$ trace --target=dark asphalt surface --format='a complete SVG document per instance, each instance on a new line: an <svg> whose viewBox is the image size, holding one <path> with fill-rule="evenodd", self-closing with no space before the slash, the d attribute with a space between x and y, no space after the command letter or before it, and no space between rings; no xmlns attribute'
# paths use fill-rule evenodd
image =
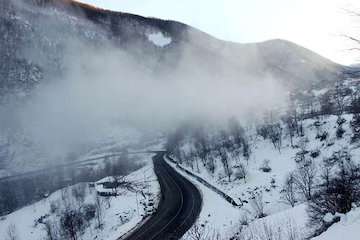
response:
<svg viewBox="0 0 360 240"><path fill-rule="evenodd" d="M164 153L159 152L153 157L154 169L159 181L161 189L162 197L160 201L158 209L154 215L146 222L125 239L128 240L157 240L180 239L192 225L193 225L200 213L202 204L202 198L200 192L193 184L178 173L164 161Z"/></svg>

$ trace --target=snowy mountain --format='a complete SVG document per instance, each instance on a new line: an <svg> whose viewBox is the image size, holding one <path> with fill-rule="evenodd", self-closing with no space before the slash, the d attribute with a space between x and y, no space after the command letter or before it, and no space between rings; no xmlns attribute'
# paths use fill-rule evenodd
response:
<svg viewBox="0 0 360 240"><path fill-rule="evenodd" d="M337 239L342 235L355 240L360 220L360 81L358 66L345 67L335 63L305 48L284 40L277 39L264 42L243 44L219 40L197 29L182 23L105 10L71 0L0 0L0 238L21 239L92 239L125 239L135 232L148 239L152 228L156 237L167 226L169 233L187 231L182 239L257 239L294 239ZM177 215L162 217L162 211ZM175 218L183 223L170 224ZM158 223L161 231L155 231Z"/></svg>
<svg viewBox="0 0 360 240"><path fill-rule="evenodd" d="M53 110L64 106L56 106L45 105L48 112L44 114L43 106L39 106L35 115L32 105L26 115L23 110L15 110L30 98L38 95L33 90L51 83L62 83L66 79L71 82L87 74L92 78L102 79L101 69L91 73L87 72L97 66L104 71L104 76L113 75L128 76L126 67L111 66L108 62L115 60L121 62L123 58L130 59L132 68L143 69L136 79L140 79L138 84L142 84L143 75L149 75L161 82L181 79L181 85L190 86L197 79L202 79L193 92L201 91L203 84L213 83L230 88L234 95L243 95L238 87L249 83L260 82L254 90L255 94L265 79L272 79L284 87L283 91L298 89L302 90L323 89L342 78L345 68L293 43L282 40L273 40L265 42L244 44L222 41L185 24L178 22L145 17L100 9L74 1L66 0L12 0L0 2L0 62L5 64L0 64L0 101L9 105L1 107L3 127L0 136L0 164L2 168L9 166L15 167L20 164L33 165L49 161L52 157L44 153L44 148L53 155L63 155L60 159L66 159L88 144L68 144L69 139L60 141L56 133L66 135L60 123L52 124L47 121L69 115L67 107L63 112ZM43 144L51 142L40 133L40 142L35 142L30 135L34 135L34 123L42 131L39 119L45 122L50 131L56 131L52 140L55 144L64 143L68 152L57 146L55 151ZM45 96L37 101L41 103L52 102L54 94L63 97L76 88L76 84L61 90L58 86L45 90ZM70 106L71 113L70 123L85 114ZM83 105L88 103L82 89L78 95L85 99L85 103L79 103L78 109L91 113L95 108L86 109ZM121 56L110 56L101 52L113 52L121 49ZM198 110L204 109L203 104L209 101L201 97ZM209 95L217 94L217 86L207 90ZM89 89L86 97L90 98L97 87ZM57 117L42 119L41 114L49 116L55 113ZM182 99L190 94L187 88L184 94L177 98ZM236 108L238 103L233 101L232 107ZM79 122L74 128L85 125ZM111 95L121 95L114 90ZM68 129L67 135L75 131ZM34 116L40 118L31 122ZM230 95L223 90L225 97ZM30 125L27 130L23 125ZM106 125L107 130L113 128ZM213 111L211 105L208 111ZM95 122L106 121L102 119ZM93 128L89 122L89 128ZM104 136L103 132L98 134Z"/></svg>
<svg viewBox="0 0 360 240"><path fill-rule="evenodd" d="M143 64L150 66L157 71L163 71L168 67L177 67L188 60L194 62L196 66L187 66L186 70L194 74L209 72L215 73L221 77L230 73L238 77L240 82L243 78L259 79L265 76L271 76L281 81L291 88L305 88L334 81L338 79L343 70L342 66L334 63L308 50L290 42L279 40L273 40L261 43L241 44L222 41L214 38L190 26L177 22L143 17L135 15L104 10L73 1L64 0L52 1L33 1L12 0L1 2L0 30L1 35L0 42L1 61L9 64L1 64L0 70L1 80L0 88L3 96L6 92L27 90L43 81L47 81L63 73L63 64L66 47L70 42L82 45L88 44L100 48L110 43L120 48L125 49L132 55L140 59Z"/></svg>
<svg viewBox="0 0 360 240"><path fill-rule="evenodd" d="M0 102L11 104L1 109L3 117L12 116L7 119L3 119L4 125L0 135L0 160L2 167L7 166L12 162L22 163L23 155L40 162L50 157L43 153L41 143L35 144L29 135L33 134L33 126L26 134L22 122L32 123L29 118L36 116L31 109L27 115L17 113L14 106L27 102L28 97L38 96L31 91L47 84L74 80L87 74L92 75L86 68L92 69L97 66L102 69L111 65L105 62L114 60L121 62L124 54L132 66L143 70L141 74L153 76L160 82L181 79L185 85L191 85L195 79L203 79L198 85L214 82L223 86L230 86L236 96L242 93L235 88L249 83L259 82L259 88L265 79L272 79L284 87L283 91L298 89L302 90L323 89L342 78L345 68L293 43L282 40L273 40L265 42L244 44L222 41L185 24L178 22L145 17L100 9L74 1L64 0L34 0L30 1L18 0L0 2L0 62L5 64L0 64ZM38 100L42 103L51 99L54 94L65 96L70 90L53 87L46 98ZM127 71L116 66L104 71L104 75L128 75ZM102 52L112 52L121 49L121 56L111 56L97 53ZM73 143L67 155L81 148ZM98 80L102 78L101 71L95 71ZM54 106L48 106L49 110L48 115L53 113ZM57 111L60 118L68 113ZM60 126L49 124L49 128L56 129ZM189 96L186 89L184 95L178 98ZM87 90L90 98L93 90ZM60 142L56 137L54 143ZM134 78L142 79L142 75ZM28 160L28 165L34 161ZM86 62L92 63L87 67ZM82 73L77 70L85 69ZM69 72L73 73L69 79ZM19 120L19 116L26 119ZM14 126L18 121L22 123ZM114 91L113 95L120 94ZM85 110L81 104L80 109ZM234 108L238 104L234 102Z"/></svg>

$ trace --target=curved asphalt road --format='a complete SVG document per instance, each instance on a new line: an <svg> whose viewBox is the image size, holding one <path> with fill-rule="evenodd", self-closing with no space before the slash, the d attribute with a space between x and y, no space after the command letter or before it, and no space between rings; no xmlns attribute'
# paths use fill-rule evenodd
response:
<svg viewBox="0 0 360 240"><path fill-rule="evenodd" d="M193 184L178 173L164 161L165 152L160 152L153 157L154 169L160 184L162 196L156 213L140 227L133 232L126 240L157 240L180 239L195 222L201 210L202 202L202 198L200 192Z"/></svg>

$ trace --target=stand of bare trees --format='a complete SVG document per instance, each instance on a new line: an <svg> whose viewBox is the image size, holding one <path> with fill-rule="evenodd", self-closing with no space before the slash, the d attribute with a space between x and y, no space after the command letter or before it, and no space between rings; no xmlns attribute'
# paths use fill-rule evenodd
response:
<svg viewBox="0 0 360 240"><path fill-rule="evenodd" d="M176 158L181 165L183 163L198 172L202 169L206 169L210 174L214 174L217 167L221 165L222 167L224 176L230 181L234 179L242 179L246 180L247 171L245 165L240 161L244 160L248 163L251 153L251 146L243 128L235 118L230 118L227 129L220 129L210 131L203 126L194 126L190 124L182 126L169 136L166 146L168 151ZM236 164L231 160L236 159ZM216 164L218 159L220 165Z"/></svg>
<svg viewBox="0 0 360 240"><path fill-rule="evenodd" d="M282 143L283 129L280 123L273 123L269 124L265 124L261 126L257 129L258 134L264 138L262 139L269 139L273 145L275 149L277 149L280 153L281 151Z"/></svg>
<svg viewBox="0 0 360 240"><path fill-rule="evenodd" d="M61 200L50 203L51 208L50 212L54 217L50 218L48 215L43 216L37 220L38 223L43 225L43 227L46 232L46 239L49 240L66 240L64 239L76 240L80 239L85 229L89 227L93 224L97 228L102 228L104 223L104 210L109 205L107 197L101 197L90 191L87 184L79 184L68 188L63 189L61 193ZM89 203L85 202L85 197L90 194L95 194L93 201Z"/></svg>
<svg viewBox="0 0 360 240"><path fill-rule="evenodd" d="M317 227L317 232L319 233L325 230L331 223L324 221L324 215L329 214L335 216L336 213L346 213L350 211L354 203L360 203L360 165L354 162L346 151L341 151L333 154L331 158L324 160L322 170L320 177L320 181L309 203L309 207L308 211L311 222L312 225Z"/></svg>

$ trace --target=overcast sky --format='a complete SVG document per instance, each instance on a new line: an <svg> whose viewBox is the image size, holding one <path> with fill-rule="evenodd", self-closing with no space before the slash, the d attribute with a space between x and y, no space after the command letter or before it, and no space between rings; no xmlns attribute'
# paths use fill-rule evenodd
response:
<svg viewBox="0 0 360 240"><path fill-rule="evenodd" d="M360 59L360 52L349 51L350 45L341 34L356 35L356 29L360 34L360 18L351 17L345 10L360 10L360 0L194 0L80 0L84 2L89 3L100 7L113 10L133 13L141 15L181 21L198 28L218 38L238 42L256 42L276 38L287 39L317 52L339 63L350 64Z"/></svg>

